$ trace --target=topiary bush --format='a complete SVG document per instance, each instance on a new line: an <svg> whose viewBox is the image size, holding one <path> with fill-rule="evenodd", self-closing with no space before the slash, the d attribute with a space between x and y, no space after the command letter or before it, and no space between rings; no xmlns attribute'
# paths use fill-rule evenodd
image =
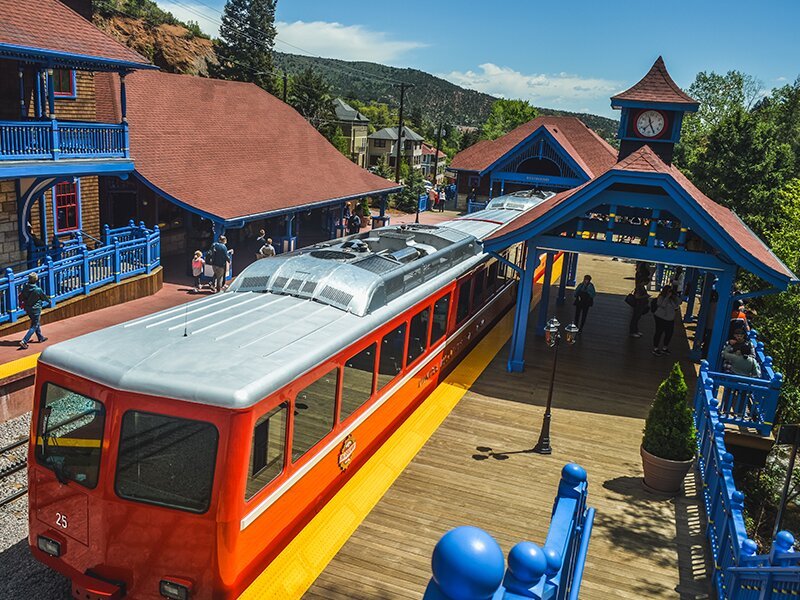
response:
<svg viewBox="0 0 800 600"><path fill-rule="evenodd" d="M676 362L667 378L660 384L645 423L642 445L647 452L660 458L677 461L684 461L693 458L696 450L696 431L693 418L692 410L687 401L688 389L680 365Z"/></svg>

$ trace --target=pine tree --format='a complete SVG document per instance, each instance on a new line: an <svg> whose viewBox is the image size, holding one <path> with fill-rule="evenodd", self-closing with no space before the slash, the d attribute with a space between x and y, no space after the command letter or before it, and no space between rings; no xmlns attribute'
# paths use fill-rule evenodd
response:
<svg viewBox="0 0 800 600"><path fill-rule="evenodd" d="M223 13L217 50L219 65L211 74L226 79L251 82L274 94L276 86L273 74L273 64L272 55L276 33L274 22L277 0L227 0Z"/></svg>
<svg viewBox="0 0 800 600"><path fill-rule="evenodd" d="M291 79L291 90L287 102L293 107L304 117L308 120L318 129L322 130L322 126L335 119L331 87L321 75L309 67Z"/></svg>

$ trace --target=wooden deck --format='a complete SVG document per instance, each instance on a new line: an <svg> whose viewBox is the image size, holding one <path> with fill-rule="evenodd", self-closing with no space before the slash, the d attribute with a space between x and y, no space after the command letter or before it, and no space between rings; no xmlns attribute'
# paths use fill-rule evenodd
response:
<svg viewBox="0 0 800 600"><path fill-rule="evenodd" d="M581 599L710 598L703 530L703 516L695 475L687 477L685 494L673 500L652 496L642 489L639 450L644 419L655 390L677 358L683 362L690 390L694 387L694 368L685 360L686 338L681 327L672 342L673 357L651 356L652 317L642 318L643 338L629 338L627 328L629 309L622 299L632 287L633 265L602 258L581 256L578 274L591 273L599 293L582 337L574 347L561 347L553 405L552 456L529 453L537 438L546 399L553 351L533 335L533 317L528 337L525 374L508 374L505 369L509 346L502 349L303 597L310 599L373 599L420 598L429 579L431 551L443 532L465 523L483 528L496 538L505 553L517 542L525 539L543 544L562 465L573 460L589 471L589 505L598 509L581 594ZM571 300L556 312L563 324L571 320Z"/></svg>

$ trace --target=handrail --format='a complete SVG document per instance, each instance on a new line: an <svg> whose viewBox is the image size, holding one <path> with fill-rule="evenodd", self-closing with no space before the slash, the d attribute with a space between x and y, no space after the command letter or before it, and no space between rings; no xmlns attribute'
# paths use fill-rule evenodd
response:
<svg viewBox="0 0 800 600"><path fill-rule="evenodd" d="M580 544L578 555L576 556L575 567L570 587L569 600L578 600L586 559L588 555L588 548L592 530L595 513L595 508L589 508L587 511Z"/></svg>
<svg viewBox="0 0 800 600"><path fill-rule="evenodd" d="M129 154L127 139L128 135L128 123L113 124L89 122L51 120L42 121L0 121L0 160L47 159L57 160L61 158L127 158Z"/></svg>
<svg viewBox="0 0 800 600"><path fill-rule="evenodd" d="M789 577L782 581L776 581L772 567L785 567L787 562L800 563L800 554L793 551L794 537L784 530L776 534L770 553L758 556L755 542L747 538L744 520L744 494L736 488L733 476L733 456L728 452L724 441L725 419L719 415L717 392L724 385L725 379L748 380L756 387L764 388L763 380L711 372L707 361L702 361L695 396L695 423L697 430L697 461L703 484L703 496L707 518L707 536L712 554L714 568L713 579L719 600L745 600L751 598L774 600L795 597L800 590L800 568L788 572ZM753 590L760 590L760 595L752 595Z"/></svg>

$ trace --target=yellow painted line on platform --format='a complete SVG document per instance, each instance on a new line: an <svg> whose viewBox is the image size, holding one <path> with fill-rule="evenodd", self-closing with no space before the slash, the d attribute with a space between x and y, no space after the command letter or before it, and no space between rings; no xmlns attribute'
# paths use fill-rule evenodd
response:
<svg viewBox="0 0 800 600"><path fill-rule="evenodd" d="M38 359L41 353L37 351L37 353L15 360L6 363L0 364L0 380L4 379L30 369L35 368Z"/></svg>
<svg viewBox="0 0 800 600"><path fill-rule="evenodd" d="M514 310L507 313L409 418L343 487L241 595L239 600L255 600L300 598L313 583L332 559L469 389L510 337L513 328ZM561 270L561 259L553 264L551 282L557 283Z"/></svg>

